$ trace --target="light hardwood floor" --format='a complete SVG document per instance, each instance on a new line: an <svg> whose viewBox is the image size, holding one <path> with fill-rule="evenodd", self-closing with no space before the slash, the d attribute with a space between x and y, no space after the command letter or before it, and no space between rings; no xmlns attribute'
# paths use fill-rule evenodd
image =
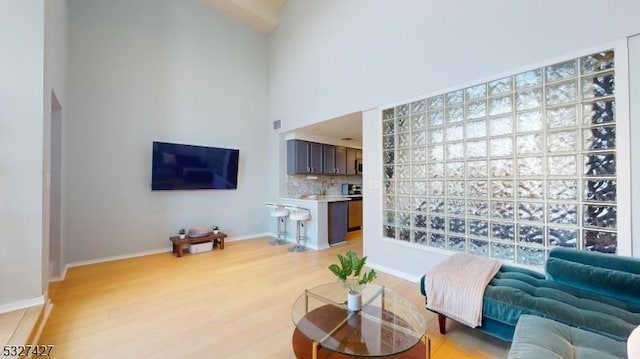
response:
<svg viewBox="0 0 640 359"><path fill-rule="evenodd" d="M291 338L294 327L291 317L291 307L297 297L307 288L336 280L326 267L336 260L336 254L353 249L361 254L362 240L356 233L346 244L321 251L289 253L286 246L270 246L267 238L227 242L224 249L177 258L168 253L71 268L62 282L52 283L50 290L53 308L40 338L40 344L54 344L53 357L69 359L82 358L227 358L235 359L262 358L294 358L291 348ZM449 321L449 333L444 337L439 334L436 315L423 309L428 325L427 331L432 339L432 359L467 358L505 358L509 345ZM414 302L418 308L424 308L424 299L420 294L417 284L380 272L376 284L387 286Z"/></svg>

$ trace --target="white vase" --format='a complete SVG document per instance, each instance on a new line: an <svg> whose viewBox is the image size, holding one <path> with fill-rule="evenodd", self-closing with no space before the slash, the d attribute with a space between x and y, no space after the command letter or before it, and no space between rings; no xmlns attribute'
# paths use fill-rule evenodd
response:
<svg viewBox="0 0 640 359"><path fill-rule="evenodd" d="M349 292L348 295L347 306L349 311L357 311L361 310L362 306L362 298L361 293L353 293Z"/></svg>
<svg viewBox="0 0 640 359"><path fill-rule="evenodd" d="M219 230L213 230L213 234L218 234L219 232Z"/></svg>
<svg viewBox="0 0 640 359"><path fill-rule="evenodd" d="M180 239L185 239L186 235L187 234L179 234Z"/></svg>

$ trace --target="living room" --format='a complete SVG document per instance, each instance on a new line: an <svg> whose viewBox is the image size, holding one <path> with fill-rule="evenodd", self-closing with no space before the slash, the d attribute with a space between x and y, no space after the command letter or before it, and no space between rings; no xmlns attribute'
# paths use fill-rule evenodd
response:
<svg viewBox="0 0 640 359"><path fill-rule="evenodd" d="M629 39L629 56L637 56L638 6L634 1L617 2L604 10L601 2L541 4L537 2L452 3L413 1L402 2L336 1L288 1L281 10L278 28L269 34L255 30L198 1L28 1L2 6L0 43L9 55L0 67L4 81L0 88L3 127L1 149L20 156L5 156L0 164L5 190L0 224L15 230L2 241L9 250L3 255L0 306L9 309L43 302L50 279L61 279L69 266L169 250L168 237L184 226L217 224L235 240L256 238L276 231L263 202L279 197L286 174L285 150L280 133L353 112L394 105L484 79L488 81L552 59L568 59L573 54ZM448 256L448 252L389 239L382 236L381 139L380 118L364 117L364 195L371 199L364 209L363 253L369 256L369 263L391 274L413 281ZM237 191L152 192L150 188L151 142L157 140L240 149L239 185ZM57 100L62 110L62 135L61 240L56 251L50 245L47 209L42 200L46 182L44 142ZM619 196L620 247L625 254L640 258L640 243L631 237L640 222L640 194L632 189L627 196ZM640 169L637 157L619 158L619 177L636 178ZM638 83L632 60L628 60L632 99ZM637 138L640 128L629 120L630 137ZM280 119L283 128L274 132L272 122ZM637 152L638 143L629 143L628 154ZM639 104L629 100L633 119Z"/></svg>

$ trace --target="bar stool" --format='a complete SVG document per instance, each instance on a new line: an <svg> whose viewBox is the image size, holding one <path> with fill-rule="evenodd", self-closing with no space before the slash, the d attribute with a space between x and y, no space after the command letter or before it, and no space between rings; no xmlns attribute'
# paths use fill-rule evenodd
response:
<svg viewBox="0 0 640 359"><path fill-rule="evenodd" d="M276 218L277 222L277 236L274 240L270 241L270 245L282 245L287 243L285 236L287 232L286 229L286 219L289 215L289 211L279 204L269 202L265 202L268 208L273 208L270 214L271 216ZM281 226L284 226L284 230L282 230Z"/></svg>
<svg viewBox="0 0 640 359"><path fill-rule="evenodd" d="M287 249L291 252L303 252L309 249L308 248L300 244L301 238L307 238L301 236L300 232L302 227L304 227L304 222L311 218L310 211L305 208L294 206L286 206L285 208L291 211L289 218L296 221L296 244Z"/></svg>

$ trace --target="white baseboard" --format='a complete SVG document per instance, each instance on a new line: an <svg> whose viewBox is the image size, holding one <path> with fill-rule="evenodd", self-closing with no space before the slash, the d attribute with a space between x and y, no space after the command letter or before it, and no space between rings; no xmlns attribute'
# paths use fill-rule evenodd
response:
<svg viewBox="0 0 640 359"><path fill-rule="evenodd" d="M375 263L367 262L366 266L395 276L412 282L417 283L419 282L421 277L417 276L407 273L396 270L385 266L379 265Z"/></svg>
<svg viewBox="0 0 640 359"><path fill-rule="evenodd" d="M44 296L40 296L36 297L17 301L0 305L0 314L13 311L27 308L35 306L44 304Z"/></svg>

